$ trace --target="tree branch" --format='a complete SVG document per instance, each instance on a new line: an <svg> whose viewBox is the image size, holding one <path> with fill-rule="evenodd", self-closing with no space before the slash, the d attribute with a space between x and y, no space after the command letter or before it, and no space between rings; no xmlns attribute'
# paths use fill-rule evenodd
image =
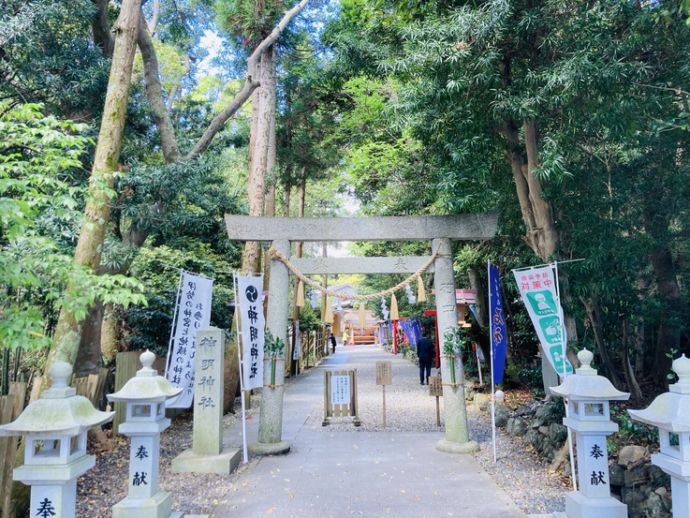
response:
<svg viewBox="0 0 690 518"><path fill-rule="evenodd" d="M282 18L267 37L258 45L247 60L247 74L244 84L233 100L214 118L187 156L187 160L195 158L206 150L215 136L223 127L227 120L233 116L251 96L254 90L261 85L257 79L258 66L261 56L270 46L274 44L293 18L308 4L309 0L302 0L285 13Z"/></svg>
<svg viewBox="0 0 690 518"><path fill-rule="evenodd" d="M107 12L109 0L92 0L98 10L92 21L92 28L94 43L100 48L106 57L112 57L114 46L114 39L112 35Z"/></svg>
<svg viewBox="0 0 690 518"><path fill-rule="evenodd" d="M152 9L153 13L150 21L147 21L148 29L151 35L155 34L160 15L160 0L153 0L153 4Z"/></svg>
<svg viewBox="0 0 690 518"><path fill-rule="evenodd" d="M148 27L143 15L141 13L137 36L137 43L142 55L144 67L144 79L146 95L154 115L154 121L158 128L161 138L161 145L165 161L169 163L178 161L181 157L173 126L163 99L158 60Z"/></svg>

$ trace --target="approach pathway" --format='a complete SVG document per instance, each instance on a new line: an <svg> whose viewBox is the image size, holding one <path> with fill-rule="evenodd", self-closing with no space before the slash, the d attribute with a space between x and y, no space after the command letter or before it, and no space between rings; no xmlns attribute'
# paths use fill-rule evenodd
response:
<svg viewBox="0 0 690 518"><path fill-rule="evenodd" d="M442 437L441 431L414 431L415 427L406 425L405 415L418 422L420 411L425 415L426 429L435 430L435 407L432 398L427 395L427 387L419 385L417 369L407 360L393 356L374 346L340 347L318 367L294 380L285 391L283 438L292 444L290 453L284 456L254 458L237 474L236 489L228 499L232 504L214 509L213 517L275 517L316 518L356 516L377 517L512 517L523 516L505 492L496 485L471 455L452 455L438 452L433 445ZM350 424L321 427L323 407L323 369L357 368L361 415L365 422L359 431ZM392 427L384 430L381 424L381 387L375 385L375 364L376 360L391 360L393 364L393 384L387 391L388 422ZM239 446L240 429L229 429L226 434L228 443ZM250 441L257 436L258 416L247 423Z"/></svg>

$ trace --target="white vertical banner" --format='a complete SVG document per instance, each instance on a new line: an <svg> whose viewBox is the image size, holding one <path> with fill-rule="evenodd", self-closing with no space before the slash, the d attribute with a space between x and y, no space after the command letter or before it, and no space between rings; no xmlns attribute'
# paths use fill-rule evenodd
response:
<svg viewBox="0 0 690 518"><path fill-rule="evenodd" d="M210 326L213 279L183 271L175 311L176 319L173 323L169 352L166 364L166 377L172 385L178 388L183 388L183 392L178 396L166 401L166 408L190 408L194 394L194 361L197 329Z"/></svg>
<svg viewBox="0 0 690 518"><path fill-rule="evenodd" d="M255 276L244 276L236 275L236 281L237 289L235 294L240 318L240 322L242 349L242 356L243 390L263 387L263 368L264 346L265 320L262 301L263 275Z"/></svg>
<svg viewBox="0 0 690 518"><path fill-rule="evenodd" d="M527 309L542 347L543 352L557 373L563 377L573 373L573 369L565 354L567 345L567 339L562 310L559 297L557 279L554 270L554 264L526 269L513 270L522 299Z"/></svg>

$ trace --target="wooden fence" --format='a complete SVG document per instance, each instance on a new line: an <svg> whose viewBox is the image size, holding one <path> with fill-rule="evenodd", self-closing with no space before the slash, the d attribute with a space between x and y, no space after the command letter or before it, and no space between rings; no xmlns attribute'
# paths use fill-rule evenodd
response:
<svg viewBox="0 0 690 518"><path fill-rule="evenodd" d="M12 476L12 471L15 466L16 453L19 445L19 437L2 437L0 440L0 495L2 495L0 502L0 507L2 511L2 518L8 518L11 516ZM10 384L9 394L5 396L0 396L0 424L5 424L14 420L23 411L27 389L27 384L22 382L15 382Z"/></svg>

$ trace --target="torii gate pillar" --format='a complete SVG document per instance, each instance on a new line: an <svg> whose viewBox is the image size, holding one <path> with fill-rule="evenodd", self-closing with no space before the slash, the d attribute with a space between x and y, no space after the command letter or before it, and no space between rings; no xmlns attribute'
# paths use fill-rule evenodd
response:
<svg viewBox="0 0 690 518"><path fill-rule="evenodd" d="M449 453L471 453L479 450L479 445L474 441L469 441L464 385L464 371L460 358L456 358L456 372L458 379L458 386L451 386L449 382L451 375L447 358L441 354L441 370L443 386L445 437L435 445L438 450ZM434 284L436 295L437 321L439 340L442 344L445 333L457 327L458 320L456 303L451 244L449 239L442 238L432 240L432 249L438 252L434 264Z"/></svg>
<svg viewBox="0 0 690 518"><path fill-rule="evenodd" d="M290 444L282 439L282 425L284 382L284 366L280 363L276 371L275 386L271 386L271 369L264 366L264 385L262 390L258 442L252 443L249 447L252 453L259 455L273 455L287 453L290 449ZM273 336L287 342L289 277L288 269L280 260L272 259L270 267L269 289L267 313L267 327ZM290 243L287 239L273 240L272 247L287 257L290 252Z"/></svg>

